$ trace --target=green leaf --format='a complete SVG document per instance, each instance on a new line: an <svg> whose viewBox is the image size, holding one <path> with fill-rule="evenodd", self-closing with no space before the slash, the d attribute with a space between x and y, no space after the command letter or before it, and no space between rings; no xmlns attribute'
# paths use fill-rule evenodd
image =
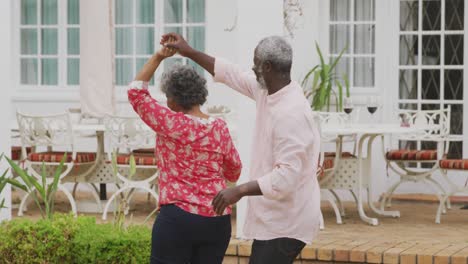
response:
<svg viewBox="0 0 468 264"><path fill-rule="evenodd" d="M345 82L346 93L346 97L348 97L349 99L350 95L350 87L349 80L346 74L343 76L344 84Z"/></svg>
<svg viewBox="0 0 468 264"><path fill-rule="evenodd" d="M34 186L33 185L30 180L33 177L27 174L26 171L19 167L18 164L7 157L6 158L6 159L10 166L19 177L25 182L26 186L30 189Z"/></svg>
<svg viewBox="0 0 468 264"><path fill-rule="evenodd" d="M344 53L347 48L346 46L340 53L338 57L331 63L330 70L331 72L334 69Z"/></svg>
<svg viewBox="0 0 468 264"><path fill-rule="evenodd" d="M45 162L43 162L41 167L41 171L42 187L45 189L47 189L46 178L47 177L46 172ZM42 198L46 199L46 197L44 197ZM43 195L45 196L45 194Z"/></svg>
<svg viewBox="0 0 468 264"><path fill-rule="evenodd" d="M7 179L6 181L11 185L26 192L28 191L25 185L22 184L18 181L14 179Z"/></svg>
<svg viewBox="0 0 468 264"><path fill-rule="evenodd" d="M113 152L112 155L112 164L113 172L114 176L116 176L118 172L117 163L117 157L115 152Z"/></svg>
<svg viewBox="0 0 468 264"><path fill-rule="evenodd" d="M129 164L130 166L130 173L129 178L132 179L132 178L136 173L136 164L135 159L132 153L130 156Z"/></svg>
<svg viewBox="0 0 468 264"><path fill-rule="evenodd" d="M340 82L338 81L336 81L336 84L338 88L338 95L337 106L337 110L341 112L342 110L343 112L343 88Z"/></svg>
<svg viewBox="0 0 468 264"><path fill-rule="evenodd" d="M301 83L301 86L304 87L305 87L309 79L310 75L314 73L317 69L320 66L318 65L317 65L309 71L306 75Z"/></svg>

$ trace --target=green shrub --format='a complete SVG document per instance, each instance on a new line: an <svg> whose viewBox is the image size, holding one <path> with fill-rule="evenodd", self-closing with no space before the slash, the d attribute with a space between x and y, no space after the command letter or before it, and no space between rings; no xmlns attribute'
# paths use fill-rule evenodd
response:
<svg viewBox="0 0 468 264"><path fill-rule="evenodd" d="M46 220L33 221L25 219L16 219L9 222L5 222L0 225L0 263L145 263L149 262L150 250L151 232L146 226L132 226L125 230L120 230L110 224L96 224L94 217L82 217L74 218L70 215L55 215L54 221Z"/></svg>

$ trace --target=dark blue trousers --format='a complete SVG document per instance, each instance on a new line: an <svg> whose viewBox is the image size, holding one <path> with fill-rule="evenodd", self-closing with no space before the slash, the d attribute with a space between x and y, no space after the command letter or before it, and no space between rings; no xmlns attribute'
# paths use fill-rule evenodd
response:
<svg viewBox="0 0 468 264"><path fill-rule="evenodd" d="M189 213L174 205L166 205L161 207L160 211L153 226L152 239L151 264L184 264L188 263L193 264L221 264L222 262L231 237L231 224L230 215L215 217L206 217Z"/></svg>

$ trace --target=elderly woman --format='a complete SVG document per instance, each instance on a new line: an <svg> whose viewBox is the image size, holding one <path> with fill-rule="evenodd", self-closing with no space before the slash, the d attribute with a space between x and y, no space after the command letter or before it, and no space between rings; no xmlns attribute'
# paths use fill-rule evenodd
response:
<svg viewBox="0 0 468 264"><path fill-rule="evenodd" d="M168 108L163 106L149 95L148 82L161 62L166 58L174 55L174 51L163 46L143 67L129 87L128 98L134 109L146 124L152 128L157 134L156 153L160 169L159 186L159 200L160 212L153 226L152 241L151 263L196 263L211 264L222 263L231 235L230 208L226 209L221 216L217 215L212 206L212 201L218 192L226 188L226 180L234 182L239 178L241 167L239 156L234 146L226 124L223 120L210 117L201 111L200 106L204 104L208 93L205 80L191 66L176 66L164 74L161 83L161 89L166 95Z"/></svg>

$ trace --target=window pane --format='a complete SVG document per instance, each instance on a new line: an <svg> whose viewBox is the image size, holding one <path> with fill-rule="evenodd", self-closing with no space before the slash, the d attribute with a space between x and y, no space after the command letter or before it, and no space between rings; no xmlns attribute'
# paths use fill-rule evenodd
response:
<svg viewBox="0 0 468 264"><path fill-rule="evenodd" d="M126 55L133 54L133 28L116 28L116 54L122 55Z"/></svg>
<svg viewBox="0 0 468 264"><path fill-rule="evenodd" d="M41 8L41 23L44 25L56 25L58 20L57 1L58 0L42 0L41 3L42 3Z"/></svg>
<svg viewBox="0 0 468 264"><path fill-rule="evenodd" d="M136 68L135 66L136 72L139 72L142 68L144 64L148 61L149 57L147 58L137 58L136 61ZM150 85L154 85L154 77L149 81Z"/></svg>
<svg viewBox="0 0 468 264"><path fill-rule="evenodd" d="M440 65L440 35L427 35L422 37L422 64L425 65Z"/></svg>
<svg viewBox="0 0 468 264"><path fill-rule="evenodd" d="M115 23L118 24L132 24L133 18L133 8L132 1L130 0L115 0Z"/></svg>
<svg viewBox="0 0 468 264"><path fill-rule="evenodd" d="M164 29L164 33L167 33L174 32L178 34L182 35L183 33L182 27L165 27Z"/></svg>
<svg viewBox="0 0 468 264"><path fill-rule="evenodd" d="M330 20L333 21L350 21L350 15L351 7L350 5L351 1L347 0L331 0L330 3Z"/></svg>
<svg viewBox="0 0 468 264"><path fill-rule="evenodd" d="M459 104L453 104L449 107L451 107L451 111L450 128L450 134L461 135L463 134L463 105ZM445 106L443 107L448 107L446 106Z"/></svg>
<svg viewBox="0 0 468 264"><path fill-rule="evenodd" d="M463 70L445 70L444 85L444 96L446 100L463 100Z"/></svg>
<svg viewBox="0 0 468 264"><path fill-rule="evenodd" d="M21 29L21 54L27 55L32 54L37 54L38 50L38 41L37 30L35 29Z"/></svg>
<svg viewBox="0 0 468 264"><path fill-rule="evenodd" d="M164 3L164 19L165 23L182 23L182 18L183 4L182 0L165 0Z"/></svg>
<svg viewBox="0 0 468 264"><path fill-rule="evenodd" d="M350 60L349 58L341 57L334 70L337 77L341 79L342 78L346 75L349 80L350 76ZM337 58L335 57L333 57L329 60L333 61Z"/></svg>
<svg viewBox="0 0 468 264"><path fill-rule="evenodd" d="M67 11L68 18L67 16L68 25L69 24L78 24L80 23L79 14L79 0L68 0Z"/></svg>
<svg viewBox="0 0 468 264"><path fill-rule="evenodd" d="M38 83L38 66L37 59L31 59L27 58L29 59L21 59L21 70L20 68L21 74L21 84L33 85Z"/></svg>
<svg viewBox="0 0 468 264"><path fill-rule="evenodd" d="M199 65L190 59L188 59L188 65L192 66L200 75L204 77L204 69Z"/></svg>
<svg viewBox="0 0 468 264"><path fill-rule="evenodd" d="M79 55L80 51L80 29L78 28L69 28L67 31L67 44L68 48L67 48L69 56L70 55Z"/></svg>
<svg viewBox="0 0 468 264"><path fill-rule="evenodd" d="M196 23L204 22L205 20L205 0L189 0L191 1L187 1L187 22Z"/></svg>
<svg viewBox="0 0 468 264"><path fill-rule="evenodd" d="M418 62L418 35L403 35L401 36L400 37L400 55L399 62L400 60L400 65L416 65Z"/></svg>
<svg viewBox="0 0 468 264"><path fill-rule="evenodd" d="M358 87L373 87L374 85L374 58L354 58L354 82L353 86Z"/></svg>
<svg viewBox="0 0 468 264"><path fill-rule="evenodd" d="M407 1L400 1L400 30L403 31L417 31L418 29L418 1L416 0L411 0Z"/></svg>
<svg viewBox="0 0 468 264"><path fill-rule="evenodd" d="M418 83L417 70L400 70L399 77L399 99L417 99L418 89Z"/></svg>
<svg viewBox="0 0 468 264"><path fill-rule="evenodd" d="M422 70L422 75L421 79L422 85L422 99L440 99L440 70Z"/></svg>
<svg viewBox="0 0 468 264"><path fill-rule="evenodd" d="M154 28L146 27L148 28L137 28L136 31L136 53L139 54L153 54L154 52L154 45L155 47L154 38Z"/></svg>
<svg viewBox="0 0 468 264"><path fill-rule="evenodd" d="M346 25L330 25L330 50L332 54L339 54L345 47L346 49L344 53L347 54L349 53L349 48L350 30L350 26Z"/></svg>
<svg viewBox="0 0 468 264"><path fill-rule="evenodd" d="M129 84L133 78L133 64L132 59L117 58L116 61L116 85L123 86L125 86Z"/></svg>
<svg viewBox="0 0 468 264"><path fill-rule="evenodd" d="M41 45L42 54L47 55L53 55L57 54L58 50L58 33L57 29L43 29L41 30L42 34Z"/></svg>
<svg viewBox="0 0 468 264"><path fill-rule="evenodd" d="M445 8L445 29L448 30L463 30L464 28L464 1L466 0L451 0L445 2L446 7Z"/></svg>
<svg viewBox="0 0 468 264"><path fill-rule="evenodd" d="M423 18L422 16L423 21L422 22L423 30L440 30L441 28L441 1L439 0L423 0L422 14Z"/></svg>
<svg viewBox="0 0 468 264"><path fill-rule="evenodd" d="M58 83L58 60L56 59L43 59L41 60L42 74L41 73L42 80L42 84L45 85L57 85Z"/></svg>
<svg viewBox="0 0 468 264"><path fill-rule="evenodd" d="M37 1L35 0L21 0L21 24L26 25L37 24Z"/></svg>
<svg viewBox="0 0 468 264"><path fill-rule="evenodd" d="M354 52L357 54L372 54L375 52L374 49L375 36L374 33L374 25L357 25L355 26L354 37Z"/></svg>
<svg viewBox="0 0 468 264"><path fill-rule="evenodd" d="M205 28L203 27L188 27L187 30L187 36L188 42L191 46L197 50L201 50L201 51L205 50Z"/></svg>
<svg viewBox="0 0 468 264"><path fill-rule="evenodd" d="M374 15L375 5L374 0L355 0L355 21L374 21L375 19Z"/></svg>
<svg viewBox="0 0 468 264"><path fill-rule="evenodd" d="M164 61L164 71L166 71L172 68L174 65L179 64L179 65L183 64L183 59L181 58L169 58L165 60Z"/></svg>
<svg viewBox="0 0 468 264"><path fill-rule="evenodd" d="M150 24L154 23L155 19L155 1L153 0L137 0L137 8L136 6L137 12L137 23L142 24Z"/></svg>
<svg viewBox="0 0 468 264"><path fill-rule="evenodd" d="M80 68L79 59L72 58L67 60L67 84L70 85L79 85L79 72Z"/></svg>
<svg viewBox="0 0 468 264"><path fill-rule="evenodd" d="M464 48L464 36L462 35L445 35L445 64L448 65L463 65Z"/></svg>

